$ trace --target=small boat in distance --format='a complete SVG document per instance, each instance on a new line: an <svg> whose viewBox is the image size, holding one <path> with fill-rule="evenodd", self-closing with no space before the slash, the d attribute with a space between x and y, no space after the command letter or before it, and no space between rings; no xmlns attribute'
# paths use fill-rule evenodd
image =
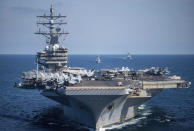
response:
<svg viewBox="0 0 194 131"><path fill-rule="evenodd" d="M97 63L101 63L100 57L98 56L97 55L96 62Z"/></svg>
<svg viewBox="0 0 194 131"><path fill-rule="evenodd" d="M132 57L130 53L128 51L127 59L132 59Z"/></svg>

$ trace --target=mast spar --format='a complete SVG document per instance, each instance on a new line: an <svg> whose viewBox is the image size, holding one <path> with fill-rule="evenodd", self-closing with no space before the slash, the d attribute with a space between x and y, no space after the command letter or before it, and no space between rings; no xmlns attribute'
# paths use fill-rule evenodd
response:
<svg viewBox="0 0 194 131"><path fill-rule="evenodd" d="M41 16L37 16L37 18L44 19L39 21L38 20L37 25L41 25L47 28L49 30L42 30L40 27L39 30L34 34L39 34L44 36L51 41L48 42L48 44L52 44L52 45L60 43L58 41L58 40L61 35L65 35L69 34L68 32L64 32L64 30L61 30L60 26L63 25L67 24L68 23L63 21L65 20L62 18L66 18L66 16L63 16L59 14L58 15L54 15L53 10L54 10L52 6L51 4L50 10L50 14L48 15L45 14Z"/></svg>

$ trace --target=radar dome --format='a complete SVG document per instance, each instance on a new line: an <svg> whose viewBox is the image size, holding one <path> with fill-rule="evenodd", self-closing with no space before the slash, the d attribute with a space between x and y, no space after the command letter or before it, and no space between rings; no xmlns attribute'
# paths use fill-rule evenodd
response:
<svg viewBox="0 0 194 131"><path fill-rule="evenodd" d="M58 32L62 31L61 30L61 28L57 27L56 30Z"/></svg>
<svg viewBox="0 0 194 131"><path fill-rule="evenodd" d="M49 48L49 46L46 46L45 49L48 50Z"/></svg>
<svg viewBox="0 0 194 131"><path fill-rule="evenodd" d="M54 23L54 20L50 20L50 23Z"/></svg>

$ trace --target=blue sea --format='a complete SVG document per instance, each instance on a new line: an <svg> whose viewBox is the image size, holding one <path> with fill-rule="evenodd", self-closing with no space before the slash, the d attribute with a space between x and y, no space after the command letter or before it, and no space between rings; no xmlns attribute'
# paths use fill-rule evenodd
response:
<svg viewBox="0 0 194 131"><path fill-rule="evenodd" d="M87 69L117 68L124 66L133 69L140 69L154 66L167 67L170 71L170 75L180 75L184 79L193 83L190 89L168 89L164 90L159 94L141 106L139 113L136 117L124 123L113 125L102 130L121 131L189 131L194 130L194 59L194 55L133 55L131 60L126 60L126 55L100 55L102 63L98 64L95 61L97 56L93 55L69 55L69 66L78 67L83 67ZM13 88L14 82L19 82L22 71L27 71L35 69L35 55L0 55L0 130L5 131L66 131L70 130L77 131L82 130L86 131L90 129L82 125L79 125L67 119L64 119L62 105L42 96L38 90L27 89L29 90Z"/></svg>

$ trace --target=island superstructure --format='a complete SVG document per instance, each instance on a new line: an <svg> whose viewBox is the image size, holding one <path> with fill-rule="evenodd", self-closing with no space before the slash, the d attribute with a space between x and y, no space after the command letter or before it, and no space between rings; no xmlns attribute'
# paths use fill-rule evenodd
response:
<svg viewBox="0 0 194 131"><path fill-rule="evenodd" d="M63 16L59 14L58 15L54 15L53 12L53 8L51 5L50 11L50 15L36 16L40 19L37 23L37 25L41 25L47 28L49 30L46 30L42 31L40 27L38 31L34 34L39 34L45 36L48 44L45 48L45 50L37 53L37 64L39 64L46 68L51 72L57 71L61 69L61 67L67 67L68 57L68 49L63 47L59 45L59 38L61 35L65 35L70 34L61 29L60 25L68 24L62 20L67 16Z"/></svg>
<svg viewBox="0 0 194 131"><path fill-rule="evenodd" d="M135 116L138 106L142 104L160 92L161 90L169 88L188 88L191 84L182 79L178 76L168 76L168 68L153 67L141 70L132 70L127 67L123 67L122 69L112 69L90 70L79 68L68 67L68 49L61 46L59 41L60 36L69 34L61 29L61 25L66 24L63 19L67 16L57 15L53 14L53 7L51 6L49 15L37 16L38 18L43 19L37 22L38 25L46 26L47 30L43 30L39 29L35 34L39 34L45 36L46 38L47 45L44 50L37 53L36 60L37 67L35 70L27 72L23 72L22 79L24 80L20 83L15 83L15 87L27 89L39 89L42 95L62 104L64 108L64 115L72 120L96 129L115 123L122 122Z"/></svg>

